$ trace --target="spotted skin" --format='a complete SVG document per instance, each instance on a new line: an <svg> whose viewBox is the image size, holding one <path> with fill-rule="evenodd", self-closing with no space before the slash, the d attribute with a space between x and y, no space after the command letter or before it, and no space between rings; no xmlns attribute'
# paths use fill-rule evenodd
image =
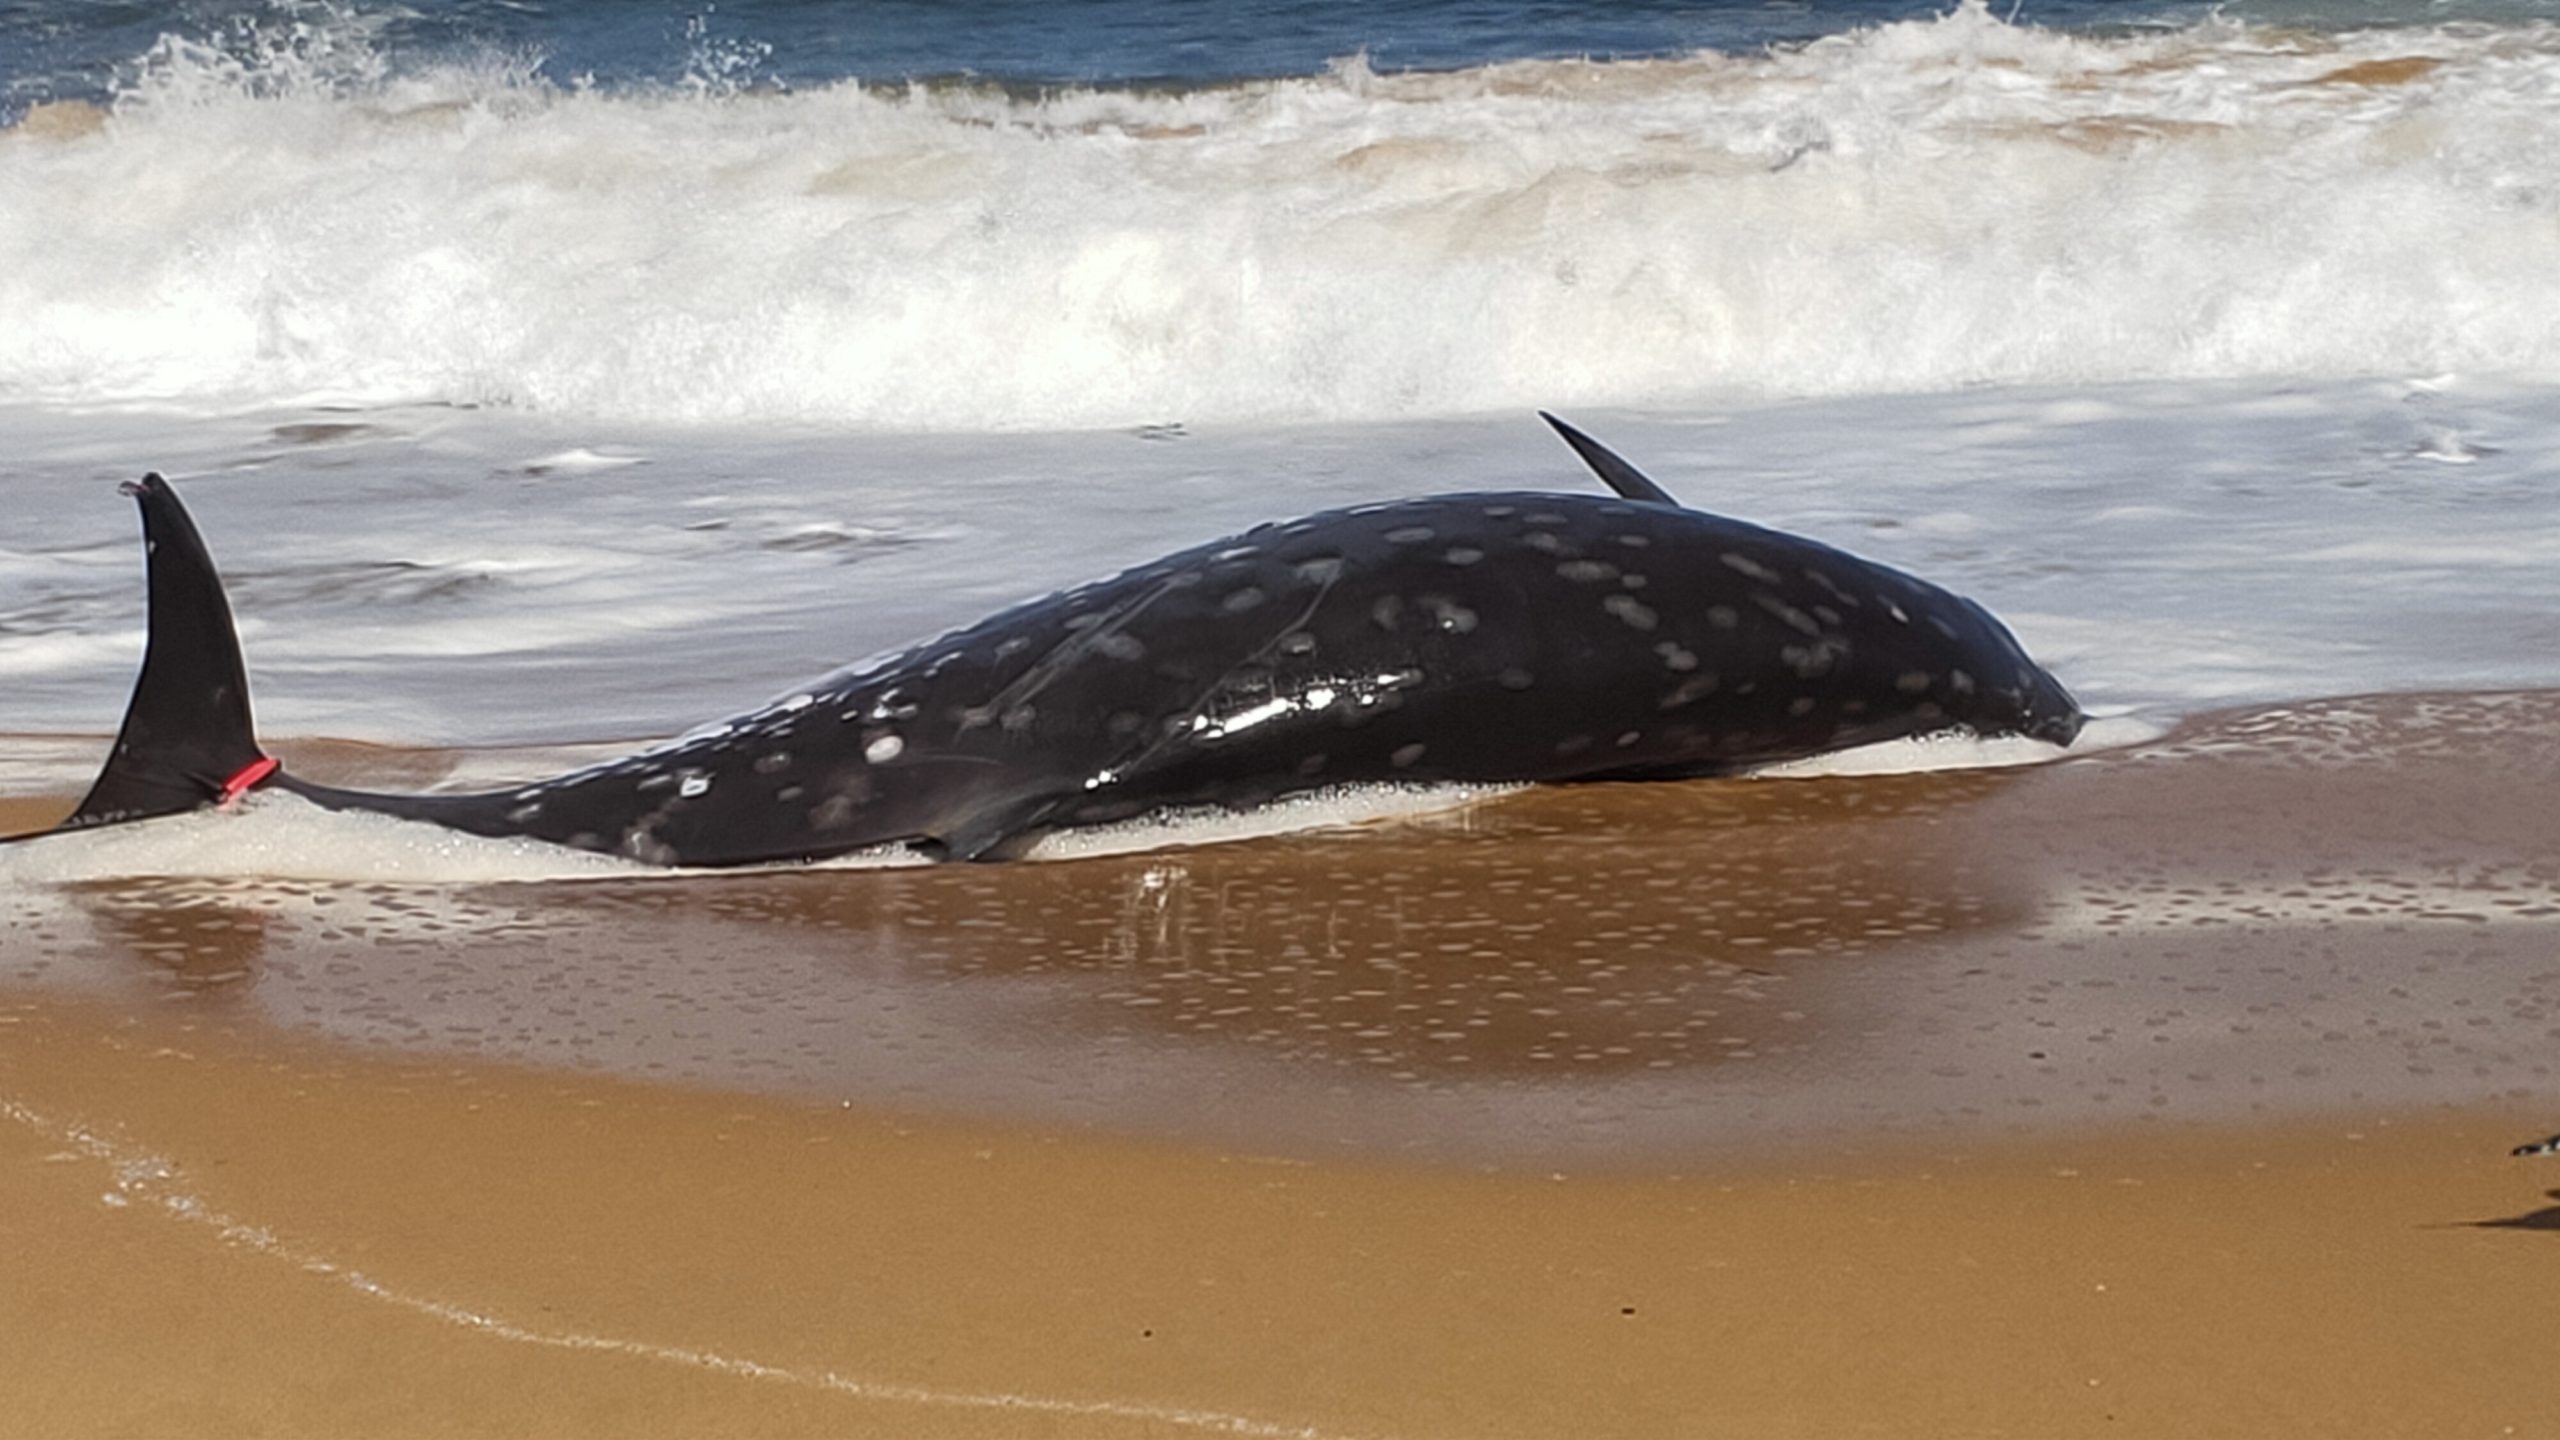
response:
<svg viewBox="0 0 2560 1440"><path fill-rule="evenodd" d="M1618 497L1533 492L1454 494L1322 512L1181 551L1119 575L1021 605L645 753L501 792L396 796L328 787L272 770L251 733L245 673L219 577L176 493L156 475L126 489L141 502L151 577L151 640L124 726L104 774L65 828L130 821L223 802L248 785L283 787L326 806L402 815L485 836L526 836L664 865L723 866L811 859L903 841L958 860L1001 857L1042 832L1200 803L1244 807L1321 786L1378 781L1556 782L1695 777L1944 729L2070 742L2082 723L2077 704L1986 612L1958 595L1818 543L1681 507L1631 465L1550 416Z"/></svg>
<svg viewBox="0 0 2560 1440"><path fill-rule="evenodd" d="M717 866L811 857L917 839L954 858L986 858L1037 832L1203 802L1242 807L1323 785L1372 781L1568 781L1703 776L1917 733L1957 729L2069 741L2081 722L2071 698L1978 606L1904 574L1812 542L1699 512L1601 497L1531 492L1448 495L1335 511L1263 527L1012 609L665 748L497 795L387 800L286 781L315 800L402 812L482 834L521 834L658 863Z"/></svg>

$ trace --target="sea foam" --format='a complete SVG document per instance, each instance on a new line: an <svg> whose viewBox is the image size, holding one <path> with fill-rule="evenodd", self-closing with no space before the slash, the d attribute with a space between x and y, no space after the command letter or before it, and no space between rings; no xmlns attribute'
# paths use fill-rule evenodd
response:
<svg viewBox="0 0 2560 1440"><path fill-rule="evenodd" d="M144 401L200 410L283 403L433 401L674 424L791 421L906 431L1357 420L1543 405L1666 404L1714 392L1827 395L2008 383L2560 368L2560 169L2560 28L2412 28L2321 37L2220 23L2110 39L2007 24L1972 2L1937 20L1886 25L1770 53L1616 62L1543 61L1386 76L1352 58L1324 75L1170 92L843 84L797 93L737 92L714 82L616 91L555 82L532 57L395 67L351 24L240 51L165 41L135 68L98 126L33 124L0 143L0 397L53 405Z"/></svg>

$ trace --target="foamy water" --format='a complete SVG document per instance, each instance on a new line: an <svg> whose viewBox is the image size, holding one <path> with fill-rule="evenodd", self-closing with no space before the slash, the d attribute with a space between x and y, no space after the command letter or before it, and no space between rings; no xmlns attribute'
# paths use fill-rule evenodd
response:
<svg viewBox="0 0 2560 1440"><path fill-rule="evenodd" d="M154 465L177 479L230 582L265 732L442 746L661 737L749 707L847 663L977 619L1004 605L1261 522L1334 505L1469 488L1597 488L1529 415L1314 427L931 437L705 427L678 430L431 408L340 414L277 412L212 419L0 409L22 507L0 538L0 672L9 678L9 730L104 734L116 723L139 654L142 592L134 515L112 484ZM2548 685L2560 680L2560 396L2535 381L2434 376L2390 381L2166 383L1811 400L1666 414L1574 413L1690 503L1838 544L1978 598L2098 714L2160 721L2215 706L2372 691ZM543 463L576 448L642 462L576 472Z"/></svg>
<svg viewBox="0 0 2560 1440"><path fill-rule="evenodd" d="M2311 34L2218 23L2112 38L2005 24L1979 4L1783 50L1621 62L1525 61L1433 73L1379 74L1354 57L1325 74L1165 92L827 85L788 93L564 87L524 60L397 66L354 24L239 53L169 40L147 55L95 125L55 115L0 150L0 395L51 405L143 400L204 412L288 402L479 404L631 422L975 431L1198 423L1335 422L1563 405L1691 406L1714 394L1837 395L2009 383L2559 367L2560 29L2535 24Z"/></svg>
<svg viewBox="0 0 2560 1440"><path fill-rule="evenodd" d="M112 878L215 882L242 879L329 884L448 886L556 882L668 873L654 866L524 838L487 838L378 814L326 810L285 792L257 792L223 809L197 812L144 825L119 825L44 837L40 842L0 845L0 886L59 886ZM1030 843L1021 859L1069 860L1223 843L1268 836L1401 823L1462 823L1467 808L1522 787L1452 784L1343 786L1302 794L1240 812L1204 807L1163 812L1124 822L1055 832ZM812 862L755 868L860 870L935 863L907 845L889 845ZM1900 768L1869 746L1846 774L1935 766L1943 757L1907 753ZM1977 764L2025 763L2027 756L2002 754Z"/></svg>
<svg viewBox="0 0 2560 1440"><path fill-rule="evenodd" d="M527 840L490 839L379 815L325 812L294 796L278 793L252 795L221 811L202 811L150 824L112 826L0 847L0 886L61 885L113 876L217 880L248 876L274 880L334 882L465 884L564 879L643 873L642 868L616 858Z"/></svg>

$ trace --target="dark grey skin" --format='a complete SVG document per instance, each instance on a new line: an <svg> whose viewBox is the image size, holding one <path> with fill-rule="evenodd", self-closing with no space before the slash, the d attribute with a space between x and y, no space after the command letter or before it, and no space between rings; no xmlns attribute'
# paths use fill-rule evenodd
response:
<svg viewBox="0 0 2560 1440"><path fill-rule="evenodd" d="M1941 588L1818 543L1678 506L1625 462L1558 423L1623 498L1532 492L1447 495L1319 513L1217 541L1000 613L654 751L499 793L389 796L320 786L280 772L258 779L326 806L389 813L489 836L527 836L663 865L726 866L811 859L908 841L949 859L997 859L1046 831L1197 804L1243 807L1322 786L1375 781L1563 782L1701 777L1938 730L2070 742L2083 722L2074 700L1980 607ZM237 742L199 747L188 774L142 784L126 738L74 825L203 805L258 756L240 678ZM163 631L161 570L177 528L202 553L173 493L155 479L138 488L153 541L153 642L126 735L144 716ZM206 560L203 578L170 580L221 597Z"/></svg>

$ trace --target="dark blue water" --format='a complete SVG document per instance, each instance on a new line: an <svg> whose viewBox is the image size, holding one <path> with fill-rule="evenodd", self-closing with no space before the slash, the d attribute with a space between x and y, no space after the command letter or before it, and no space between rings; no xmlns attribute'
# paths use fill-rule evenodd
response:
<svg viewBox="0 0 2560 1440"><path fill-rule="evenodd" d="M801 88L844 80L891 81L966 76L1013 85L1188 85L1315 72L1339 58L1362 53L1377 70L1450 69L1503 60L1576 56L1623 58L1797 44L1854 27L1941 13L1953 0L1160 0L727 0L717 5L611 0L461 0L405 6L277 0L0 0L0 120L42 99L105 100L165 36L220 48L255 66L262 52L356 38L392 68L502 60L529 64L554 83L628 87L712 79L729 86ZM2266 23L2344 26L2560 16L2557 0L2009 0L1991 0L2004 19L2066 30L2106 30L2192 23L2213 12Z"/></svg>

